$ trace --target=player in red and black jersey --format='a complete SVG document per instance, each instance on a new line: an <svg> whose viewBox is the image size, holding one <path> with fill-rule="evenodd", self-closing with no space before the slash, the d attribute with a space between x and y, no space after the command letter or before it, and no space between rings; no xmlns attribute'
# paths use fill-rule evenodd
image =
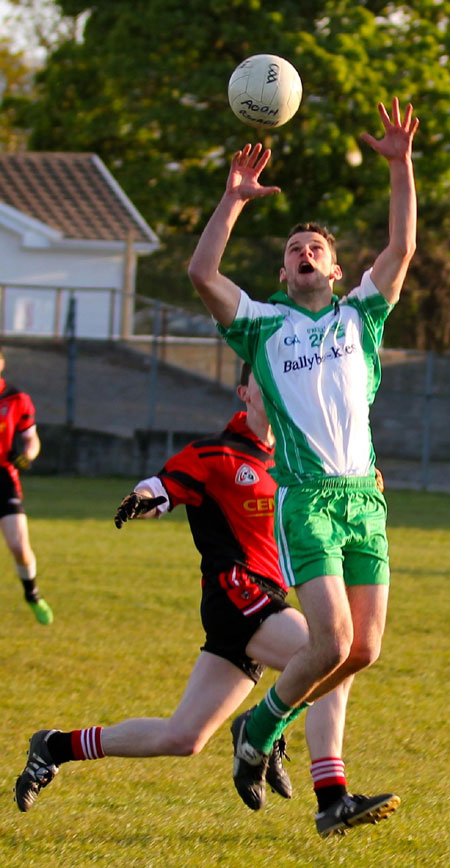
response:
<svg viewBox="0 0 450 868"><path fill-rule="evenodd" d="M50 607L40 595L36 582L36 559L30 544L27 519L24 512L19 470L27 470L40 451L40 443L35 424L35 412L31 397L7 382L0 376L0 527L6 543L14 558L15 568L24 588L25 599L39 622L48 625L54 620ZM0 375L4 374L5 360L0 348Z"/></svg>
<svg viewBox="0 0 450 868"><path fill-rule="evenodd" d="M273 465L273 439L259 391L248 365L244 365L238 393L246 405L246 413L237 413L221 434L192 443L168 461L160 473L139 483L132 494L123 499L115 516L116 527L135 517L154 517L181 504L186 504L193 537L202 557L202 593L201 612L206 638L178 708L170 718L137 718L104 728L96 726L70 732L43 730L34 734L31 740L28 764L16 782L16 799L20 810L27 811L33 804L41 788L52 780L61 763L71 760L97 759L106 756L148 757L163 755L187 756L198 753L213 734L247 697L259 679L265 665L281 671L297 648L307 640L303 614L285 603L286 587L280 571L273 533L273 515L275 484L269 472ZM282 797L291 798L291 783L282 763L285 747L285 740L277 740L268 762L267 781ZM291 720L298 716L300 709L294 709Z"/></svg>
<svg viewBox="0 0 450 868"><path fill-rule="evenodd" d="M185 503L194 542L201 555L202 589L201 618L206 631L204 650L223 656L254 675L257 671L245 652L245 648L261 622L261 613L265 620L276 601L284 601L286 587L280 570L273 530L275 483L269 473L273 465L273 449L266 422L259 430L253 419L254 405L262 415L265 411L255 382L251 376L247 385L239 388L250 410L236 413L223 431L215 436L193 442L169 460L157 476L139 483L135 491L166 497L158 509L163 512Z"/></svg>
<svg viewBox="0 0 450 868"><path fill-rule="evenodd" d="M194 541L202 556L201 569L204 577L227 570L236 563L246 567L253 573L272 578L277 585L284 585L279 566L275 541L269 536L273 526L274 498L276 485L268 473L274 465L272 447L260 439L248 425L246 412L237 412L222 432L214 436L193 442L171 458L157 476L147 482L166 492L167 502L158 510L165 511L185 503ZM139 484L139 488L145 488L145 481ZM253 520L249 533L249 519Z"/></svg>

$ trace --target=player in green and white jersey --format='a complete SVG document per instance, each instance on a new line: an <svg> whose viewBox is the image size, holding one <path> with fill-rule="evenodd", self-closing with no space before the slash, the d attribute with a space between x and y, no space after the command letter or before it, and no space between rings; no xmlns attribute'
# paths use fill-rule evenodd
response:
<svg viewBox="0 0 450 868"><path fill-rule="evenodd" d="M391 118L383 105L378 106L385 133L380 141L365 133L361 138L389 162L391 189L388 244L362 278L360 285L340 301L334 294L334 282L342 277L332 235L316 223L297 224L287 241L279 280L286 285L286 294L278 292L267 304L255 302L218 269L230 234L247 201L280 192L277 186L261 186L258 178L270 159L270 150L248 144L234 155L224 194L200 238L189 268L189 276L229 344L252 366L276 440L276 476L277 484L276 528L281 564L287 583L294 586L309 627L309 642L294 655L275 685L251 715L235 719L232 728L235 752L234 782L243 800L256 810L264 803L265 771L271 746L284 728L293 707L306 700L314 700L334 689L335 706L327 727L312 735L312 772L319 804L316 822L320 835L336 834L357 823L376 821L396 808L400 799L388 793L381 797L351 797L346 791L341 754L347 697L355 673L374 662L379 653L387 609L389 574L384 497L376 488L374 458L368 414L380 380L378 351L385 319L397 301L415 248L416 204L411 147L418 123L409 104L402 119L397 98L393 100Z"/></svg>
<svg viewBox="0 0 450 868"><path fill-rule="evenodd" d="M334 294L327 305L316 313L296 303L282 291L273 296L268 304L254 302L242 291L235 320L227 330L220 329L240 356L251 358L259 380L264 384L265 399L271 409L277 445L277 479L280 484L288 485L329 476L367 476L373 472L374 460L369 424L369 409L380 381L379 347L385 320L391 307L374 285L370 273L365 272L360 286L339 302ZM295 227L288 241L289 256L299 245L299 238L310 237L327 252L328 242L308 227ZM301 263L301 275L313 273L314 266L305 259ZM346 420L343 425L336 420Z"/></svg>

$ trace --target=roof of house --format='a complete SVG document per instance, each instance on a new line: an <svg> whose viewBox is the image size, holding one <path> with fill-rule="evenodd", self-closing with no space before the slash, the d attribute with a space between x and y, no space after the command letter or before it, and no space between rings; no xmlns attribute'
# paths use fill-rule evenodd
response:
<svg viewBox="0 0 450 868"><path fill-rule="evenodd" d="M132 235L135 242L157 244L157 237L97 155L90 153L18 152L0 154L0 201L31 217L39 220L62 233L64 237L71 239L113 241L126 241Z"/></svg>

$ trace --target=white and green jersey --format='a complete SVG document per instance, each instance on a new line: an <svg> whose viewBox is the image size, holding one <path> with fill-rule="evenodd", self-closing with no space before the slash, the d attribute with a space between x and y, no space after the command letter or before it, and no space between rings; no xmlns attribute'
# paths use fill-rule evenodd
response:
<svg viewBox="0 0 450 868"><path fill-rule="evenodd" d="M259 384L276 440L276 465L275 478L281 486L309 479L330 476L367 476L373 473L375 459L369 423L369 410L379 385L381 374L379 351L385 320L392 307L379 292L371 279L370 271L365 271L360 285L339 301L334 295L330 305L315 313L299 306L282 291L278 292L266 303L253 301L243 290L234 322L227 330L219 326L220 332L238 355L251 364L255 378Z"/></svg>

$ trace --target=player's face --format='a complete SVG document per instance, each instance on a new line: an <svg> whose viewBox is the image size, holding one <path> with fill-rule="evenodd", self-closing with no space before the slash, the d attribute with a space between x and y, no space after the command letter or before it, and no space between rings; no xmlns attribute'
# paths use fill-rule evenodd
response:
<svg viewBox="0 0 450 868"><path fill-rule="evenodd" d="M251 412L252 416L256 415L260 424L267 424L267 417L263 401L259 387L252 373L250 373L249 380L247 385L240 385L238 388L238 394L240 398L247 406L247 412Z"/></svg>
<svg viewBox="0 0 450 868"><path fill-rule="evenodd" d="M339 278L341 274L340 268L333 260L332 252L326 239L317 232L299 232L289 238L284 252L284 264L280 272L280 282L287 281L288 294L294 296L300 293L309 293L315 290L325 290L332 286L332 281Z"/></svg>
<svg viewBox="0 0 450 868"><path fill-rule="evenodd" d="M252 405L253 409L260 415L265 418L267 418L263 401L259 387L252 372L249 377L249 381L247 387L247 393L246 402Z"/></svg>

